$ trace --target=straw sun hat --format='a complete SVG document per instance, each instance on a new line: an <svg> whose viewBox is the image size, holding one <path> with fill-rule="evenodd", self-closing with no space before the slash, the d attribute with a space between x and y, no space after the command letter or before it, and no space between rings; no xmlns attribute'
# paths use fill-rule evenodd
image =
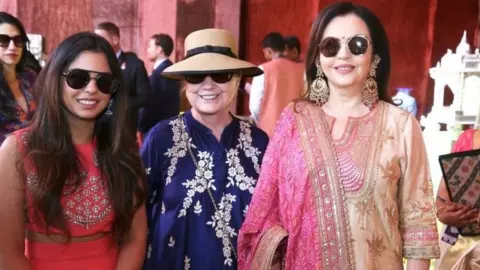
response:
<svg viewBox="0 0 480 270"><path fill-rule="evenodd" d="M185 59L165 69L162 75L176 79L181 79L183 75L198 74L206 74L230 72L238 72L247 77L251 77L260 75L264 72L254 64L244 61L238 59L238 52L235 38L230 32L219 29L205 29L191 33L186 37L184 46L185 50Z"/></svg>

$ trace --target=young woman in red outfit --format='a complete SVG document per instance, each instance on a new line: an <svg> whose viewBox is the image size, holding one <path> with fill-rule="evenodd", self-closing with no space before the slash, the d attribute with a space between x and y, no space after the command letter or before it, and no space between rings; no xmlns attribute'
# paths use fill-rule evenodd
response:
<svg viewBox="0 0 480 270"><path fill-rule="evenodd" d="M30 127L16 132L7 138L0 149L0 269L33 269L37 270L78 269L141 269L145 254L146 230L143 183L145 176L134 137L130 135L124 125L126 119L127 99L119 65L114 52L106 40L91 33L79 33L68 38L60 44L37 79L35 90L39 97L37 113Z"/></svg>

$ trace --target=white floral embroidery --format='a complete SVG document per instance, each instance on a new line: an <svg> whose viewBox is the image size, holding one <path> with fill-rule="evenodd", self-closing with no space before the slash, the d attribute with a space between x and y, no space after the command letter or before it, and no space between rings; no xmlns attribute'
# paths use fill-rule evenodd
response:
<svg viewBox="0 0 480 270"><path fill-rule="evenodd" d="M194 208L194 212L198 215L200 215L200 214L202 211L202 206L198 200Z"/></svg>
<svg viewBox="0 0 480 270"><path fill-rule="evenodd" d="M173 237L170 237L168 245L169 247L174 248L175 246L175 241Z"/></svg>
<svg viewBox="0 0 480 270"><path fill-rule="evenodd" d="M227 160L226 162L229 166L227 179L229 180L227 186L228 187L236 185L239 189L243 191L248 190L253 195L254 188L257 180L251 177L247 176L238 156L239 153L237 149L230 149L227 155Z"/></svg>
<svg viewBox="0 0 480 270"><path fill-rule="evenodd" d="M151 171L151 168L150 167L145 169L147 175L150 175Z"/></svg>
<svg viewBox="0 0 480 270"><path fill-rule="evenodd" d="M248 122L240 121L240 127L241 131L239 137L239 146L244 152L246 157L247 157L251 158L252 162L253 162L255 171L258 173L260 172L259 157L261 153L258 148L254 147L253 148L252 141L251 130L251 126Z"/></svg>
<svg viewBox="0 0 480 270"><path fill-rule="evenodd" d="M196 193L204 193L207 188L214 190L217 188L214 185L215 179L213 179L213 174L212 170L214 166L213 161L213 156L209 153L205 151L199 151L198 154L199 161L198 163L199 165L195 172L195 178L191 180L187 180L181 184L187 188L187 195L184 199L183 203L183 207L180 211L178 217L186 216L187 211L193 203L193 198Z"/></svg>
<svg viewBox="0 0 480 270"><path fill-rule="evenodd" d="M152 247L150 243L148 246L147 257L147 259L150 259L151 257Z"/></svg>
<svg viewBox="0 0 480 270"><path fill-rule="evenodd" d="M243 211L243 215L245 218L248 212L249 205L246 205L245 209Z"/></svg>
<svg viewBox="0 0 480 270"><path fill-rule="evenodd" d="M172 148L167 149L165 155L169 157L171 161L170 165L168 169L166 181L165 185L171 184L172 176L174 175L177 163L178 163L178 158L184 157L186 155L188 138L188 134L184 131L183 122L179 117L178 119L170 121L169 125L172 125L173 139L174 144L173 144Z"/></svg>
<svg viewBox="0 0 480 270"><path fill-rule="evenodd" d="M166 208L164 202L162 202L161 210L161 214L165 214L166 210Z"/></svg>
<svg viewBox="0 0 480 270"><path fill-rule="evenodd" d="M251 132L251 124L240 120L240 132L237 145L234 148L227 150L227 160L224 162L228 165L227 187L237 187L243 191L253 192L257 179L247 175L240 161L240 152L243 152L245 156L251 160L256 173L260 172L259 157L261 153L258 148L254 147ZM205 151L198 151L197 156L198 167L196 169L194 178L185 180L182 184L186 189L186 196L183 201L183 206L178 215L179 218L186 216L188 210L194 202L195 193L204 193L208 187L213 191L216 190L213 172L213 155ZM223 252L225 259L224 264L231 266L233 262L232 255L232 250L230 244L230 237L235 237L238 233L230 226L231 218L232 205L236 200L236 196L229 194L223 196L219 205L218 204L219 211L212 216L212 220L206 223L216 231L217 237L221 239L224 247ZM175 173L179 158L185 157L188 153L188 144L193 149L197 148L192 142L187 133L182 119L179 118L170 122L173 134L173 146L164 153L170 158L170 164L168 168L166 180L166 185L170 184ZM203 210L198 199L193 208L193 212L199 216ZM191 260L186 255L185 260L185 269L190 269ZM244 217L248 210L248 205L243 211ZM162 215L165 211L165 207L162 201Z"/></svg>
<svg viewBox="0 0 480 270"><path fill-rule="evenodd" d="M190 260L191 262L190 258L187 257L189 256L185 256L184 264L184 268L185 270L189 270L190 268Z"/></svg>
<svg viewBox="0 0 480 270"><path fill-rule="evenodd" d="M226 162L229 166L227 179L229 180L227 187L236 186L243 191L248 190L252 195L257 181L257 179L246 175L245 171L240 161L239 154L239 149L243 151L246 157L250 158L254 166L255 171L259 174L260 167L258 163L259 159L258 157L261 153L257 148L252 146L252 141L250 124L240 121L240 127L241 131L239 135L238 144L235 149L230 149L227 154L227 160Z"/></svg>
<svg viewBox="0 0 480 270"><path fill-rule="evenodd" d="M210 225L216 232L216 237L222 239L223 246L223 254L225 258L224 265L232 266L233 261L231 257L232 257L232 250L230 244L230 239L234 238L237 234L234 229L229 224L232 218L231 217L232 205L236 200L236 196L231 194L227 194L222 197L221 201L218 206L218 211L216 211L212 217L212 220L207 222L207 225Z"/></svg>

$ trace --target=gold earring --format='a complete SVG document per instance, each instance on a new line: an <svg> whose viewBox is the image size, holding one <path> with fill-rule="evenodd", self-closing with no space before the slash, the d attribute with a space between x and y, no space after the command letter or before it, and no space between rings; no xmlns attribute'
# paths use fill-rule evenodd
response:
<svg viewBox="0 0 480 270"><path fill-rule="evenodd" d="M329 95L329 89L326 81L323 77L323 73L321 69L320 60L320 56L316 59L315 64L317 69L317 73L315 79L312 83L310 88L309 99L316 102L317 104L322 105L328 101Z"/></svg>
<svg viewBox="0 0 480 270"><path fill-rule="evenodd" d="M370 109L372 109L375 103L379 100L378 91L378 86L376 81L375 80L376 74L376 70L381 59L379 55L374 55L373 60L369 74L369 76L366 81L363 87L362 92L362 101L365 106L366 106Z"/></svg>

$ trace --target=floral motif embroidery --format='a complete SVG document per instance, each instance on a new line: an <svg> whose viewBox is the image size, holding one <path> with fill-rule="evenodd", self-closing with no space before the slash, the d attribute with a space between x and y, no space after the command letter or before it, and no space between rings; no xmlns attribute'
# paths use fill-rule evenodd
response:
<svg viewBox="0 0 480 270"><path fill-rule="evenodd" d="M397 208L394 206L396 205L391 205L385 209L386 215L388 219L388 223L389 223L391 229L399 228L398 227L398 218Z"/></svg>
<svg viewBox="0 0 480 270"><path fill-rule="evenodd" d="M67 180L66 184L62 193L63 197L62 200L64 216L73 223L88 229L90 225L94 225L102 221L112 210L112 208L105 182L99 176L90 176L89 178L86 172L81 172L81 174L72 179ZM28 192L33 192L38 186L38 181L37 174L31 171L27 176L26 184ZM76 181L80 181L79 185L75 186Z"/></svg>
<svg viewBox="0 0 480 270"><path fill-rule="evenodd" d="M418 188L423 192L424 196L431 198L432 196L431 191L433 187L431 181L423 181L423 184Z"/></svg>
<svg viewBox="0 0 480 270"><path fill-rule="evenodd" d="M253 146L253 143L250 124L240 120L240 131L237 145L233 149L228 149L225 163L228 166L227 171L227 188L236 186L243 191L248 190L252 195L257 181L258 180L246 174L239 157L241 150L252 162L257 174L260 170L259 158L261 153L258 148ZM200 215L203 210L199 200L194 205L194 198L197 193L204 193L208 187L213 191L216 190L213 172L214 165L213 160L213 155L205 151L198 151L197 155L198 165L196 169L194 178L185 180L182 184L186 189L186 196L183 201L183 206L177 217L179 218L187 216L187 210L193 206L193 213ZM222 239L225 264L231 266L233 262L232 255L233 252L230 246L230 240L227 235L237 236L237 234L234 229L230 227L232 205L235 200L235 196L228 194L223 197L219 207L220 213L215 213L207 224L216 230L217 237ZM168 123L172 127L173 137L173 146L165 151L165 156L169 157L171 161L167 172L166 185L170 184L177 168L176 167L180 158L187 156L189 146L193 149L198 149L192 142L187 133L182 119L179 118ZM190 266L190 258L185 257L185 266L187 270ZM165 206L162 201L162 214L165 214ZM243 211L244 217L248 209L248 205ZM223 227L227 230L224 236Z"/></svg>
<svg viewBox="0 0 480 270"><path fill-rule="evenodd" d="M65 195L66 201L64 212L75 224L88 228L90 225L94 225L102 220L112 211L112 207L108 198L108 194L105 183L100 177L92 176L86 180L81 182L78 191L69 195Z"/></svg>
<svg viewBox="0 0 480 270"><path fill-rule="evenodd" d="M373 258L376 258L381 256L381 255L386 249L385 242L384 244L383 239L376 234L374 233L371 238L372 239L366 239L369 249L369 251ZM374 259L374 269L383 269L377 264L378 260Z"/></svg>
<svg viewBox="0 0 480 270"><path fill-rule="evenodd" d="M192 259L188 258L188 256L185 256L184 264L184 268L185 270L189 270L190 268L190 264L191 260Z"/></svg>
<svg viewBox="0 0 480 270"><path fill-rule="evenodd" d="M173 144L172 148L167 149L165 155L169 157L171 161L170 165L168 169L166 181L165 185L171 184L172 176L174 175L176 166L178 162L178 158L185 157L187 150L188 135L185 131L184 133L183 122L181 119L171 120L169 124L172 126L173 140L174 144Z"/></svg>
<svg viewBox="0 0 480 270"><path fill-rule="evenodd" d="M431 222L435 218L433 210L434 206L432 202L428 201L424 202L420 202L419 200L414 200L407 205L403 208L400 214L403 218L401 218L402 223L400 225L401 228L405 225L403 224L412 220L416 220L420 222L427 222L425 223Z"/></svg>
<svg viewBox="0 0 480 270"><path fill-rule="evenodd" d="M361 200L363 201L358 201L355 205L356 212L359 214L359 217L361 221L360 226L361 229L365 229L365 220L371 213L374 209L375 207L373 203L373 200Z"/></svg>
<svg viewBox="0 0 480 270"><path fill-rule="evenodd" d="M394 181L398 180L400 176L399 169L395 162L393 160L392 162L388 161L387 162L385 165L386 166L380 165L380 167L383 173L384 178L389 181Z"/></svg>
<svg viewBox="0 0 480 270"><path fill-rule="evenodd" d="M180 211L178 217L186 216L187 211L193 203L193 198L196 193L204 193L207 187L213 190L217 190L214 185L215 179L213 178L213 174L212 170L214 166L213 161L213 156L209 153L205 151L201 151L197 154L199 158L198 167L195 172L195 178L192 180L187 180L181 184L187 188L187 195L184 199L183 203L183 207Z"/></svg>
<svg viewBox="0 0 480 270"><path fill-rule="evenodd" d="M165 214L166 210L166 208L164 202L162 202L161 210L161 214Z"/></svg>
<svg viewBox="0 0 480 270"><path fill-rule="evenodd" d="M227 162L226 162L229 166L227 179L229 180L227 187L235 186L236 185L239 189L243 191L248 190L253 195L254 188L257 180L252 177L246 176L244 169L241 164L238 155L238 149L230 149L227 155Z"/></svg>
<svg viewBox="0 0 480 270"><path fill-rule="evenodd" d="M169 241L168 246L172 248L176 247L175 246L175 241L173 237L171 236L169 239Z"/></svg>
<svg viewBox="0 0 480 270"><path fill-rule="evenodd" d="M229 175L235 179L237 186L241 186L241 190L249 190L252 194L253 190L253 187L256 183L256 179L246 176L243 168L240 163L240 159L238 158L239 150L243 151L246 157L250 158L254 166L255 172L260 173L259 157L261 153L258 148L252 146L251 126L250 124L240 120L240 132L237 145L235 149L230 149L227 154L227 160L226 162L229 166ZM191 147L195 149L196 147L192 142L185 130L182 119L176 119L169 123L172 127L174 145L170 148L169 148L165 154L167 156L171 159L171 162L167 172L166 185L171 184L171 177L174 175L177 163L179 158L185 157L187 150L187 143L189 143ZM234 184L233 180L230 180L229 186ZM203 165L200 160L199 166L203 168Z"/></svg>
<svg viewBox="0 0 480 270"><path fill-rule="evenodd" d="M249 205L246 205L245 209L243 211L243 215L245 218L248 212Z"/></svg>
<svg viewBox="0 0 480 270"><path fill-rule="evenodd" d="M87 180L88 174L86 171L81 171L79 175L74 176L73 178L67 179L64 189L61 193L65 196L67 196L73 193L77 190L77 187L74 185L79 182L83 182Z"/></svg>
<svg viewBox="0 0 480 270"><path fill-rule="evenodd" d="M381 140L382 144L386 144L389 141L394 141L395 138L394 137L391 133L391 130L386 130L381 133Z"/></svg>
<svg viewBox="0 0 480 270"><path fill-rule="evenodd" d="M254 140L252 140L250 124L242 121L240 121L240 127L241 131L239 137L239 143L238 147L244 151L246 157L251 159L254 165L254 169L258 174L260 170L259 162L259 158L258 158L261 153L258 148L254 147L253 148L252 141Z"/></svg>
<svg viewBox="0 0 480 270"><path fill-rule="evenodd" d="M29 192L33 192L37 189L38 185L38 181L36 173L32 172L31 172L29 173L28 173L26 181L26 187Z"/></svg>
<svg viewBox="0 0 480 270"><path fill-rule="evenodd" d="M239 153L238 149L243 150L246 157L250 158L254 166L255 171L259 174L260 167L258 163L258 158L261 153L257 147L253 147L251 133L250 124L240 121L240 127L241 131L238 140L238 144L235 149L230 149L227 154L227 160L226 162L229 166L227 179L229 180L227 187L234 186L236 185L238 187L243 191L248 190L252 195L257 181L255 178L247 176L240 162Z"/></svg>
<svg viewBox="0 0 480 270"><path fill-rule="evenodd" d="M200 214L202 211L202 206L198 200L194 208L194 210L195 214L200 215Z"/></svg>
<svg viewBox="0 0 480 270"><path fill-rule="evenodd" d="M232 250L230 246L230 238L234 238L237 234L233 228L229 224L232 218L231 217L232 205L236 200L236 196L229 194L227 194L222 197L220 204L219 202L218 211L212 216L212 220L206 223L215 229L217 238L221 238L224 246L223 253L225 258L224 265L232 266L233 261L231 257L232 257Z"/></svg>

